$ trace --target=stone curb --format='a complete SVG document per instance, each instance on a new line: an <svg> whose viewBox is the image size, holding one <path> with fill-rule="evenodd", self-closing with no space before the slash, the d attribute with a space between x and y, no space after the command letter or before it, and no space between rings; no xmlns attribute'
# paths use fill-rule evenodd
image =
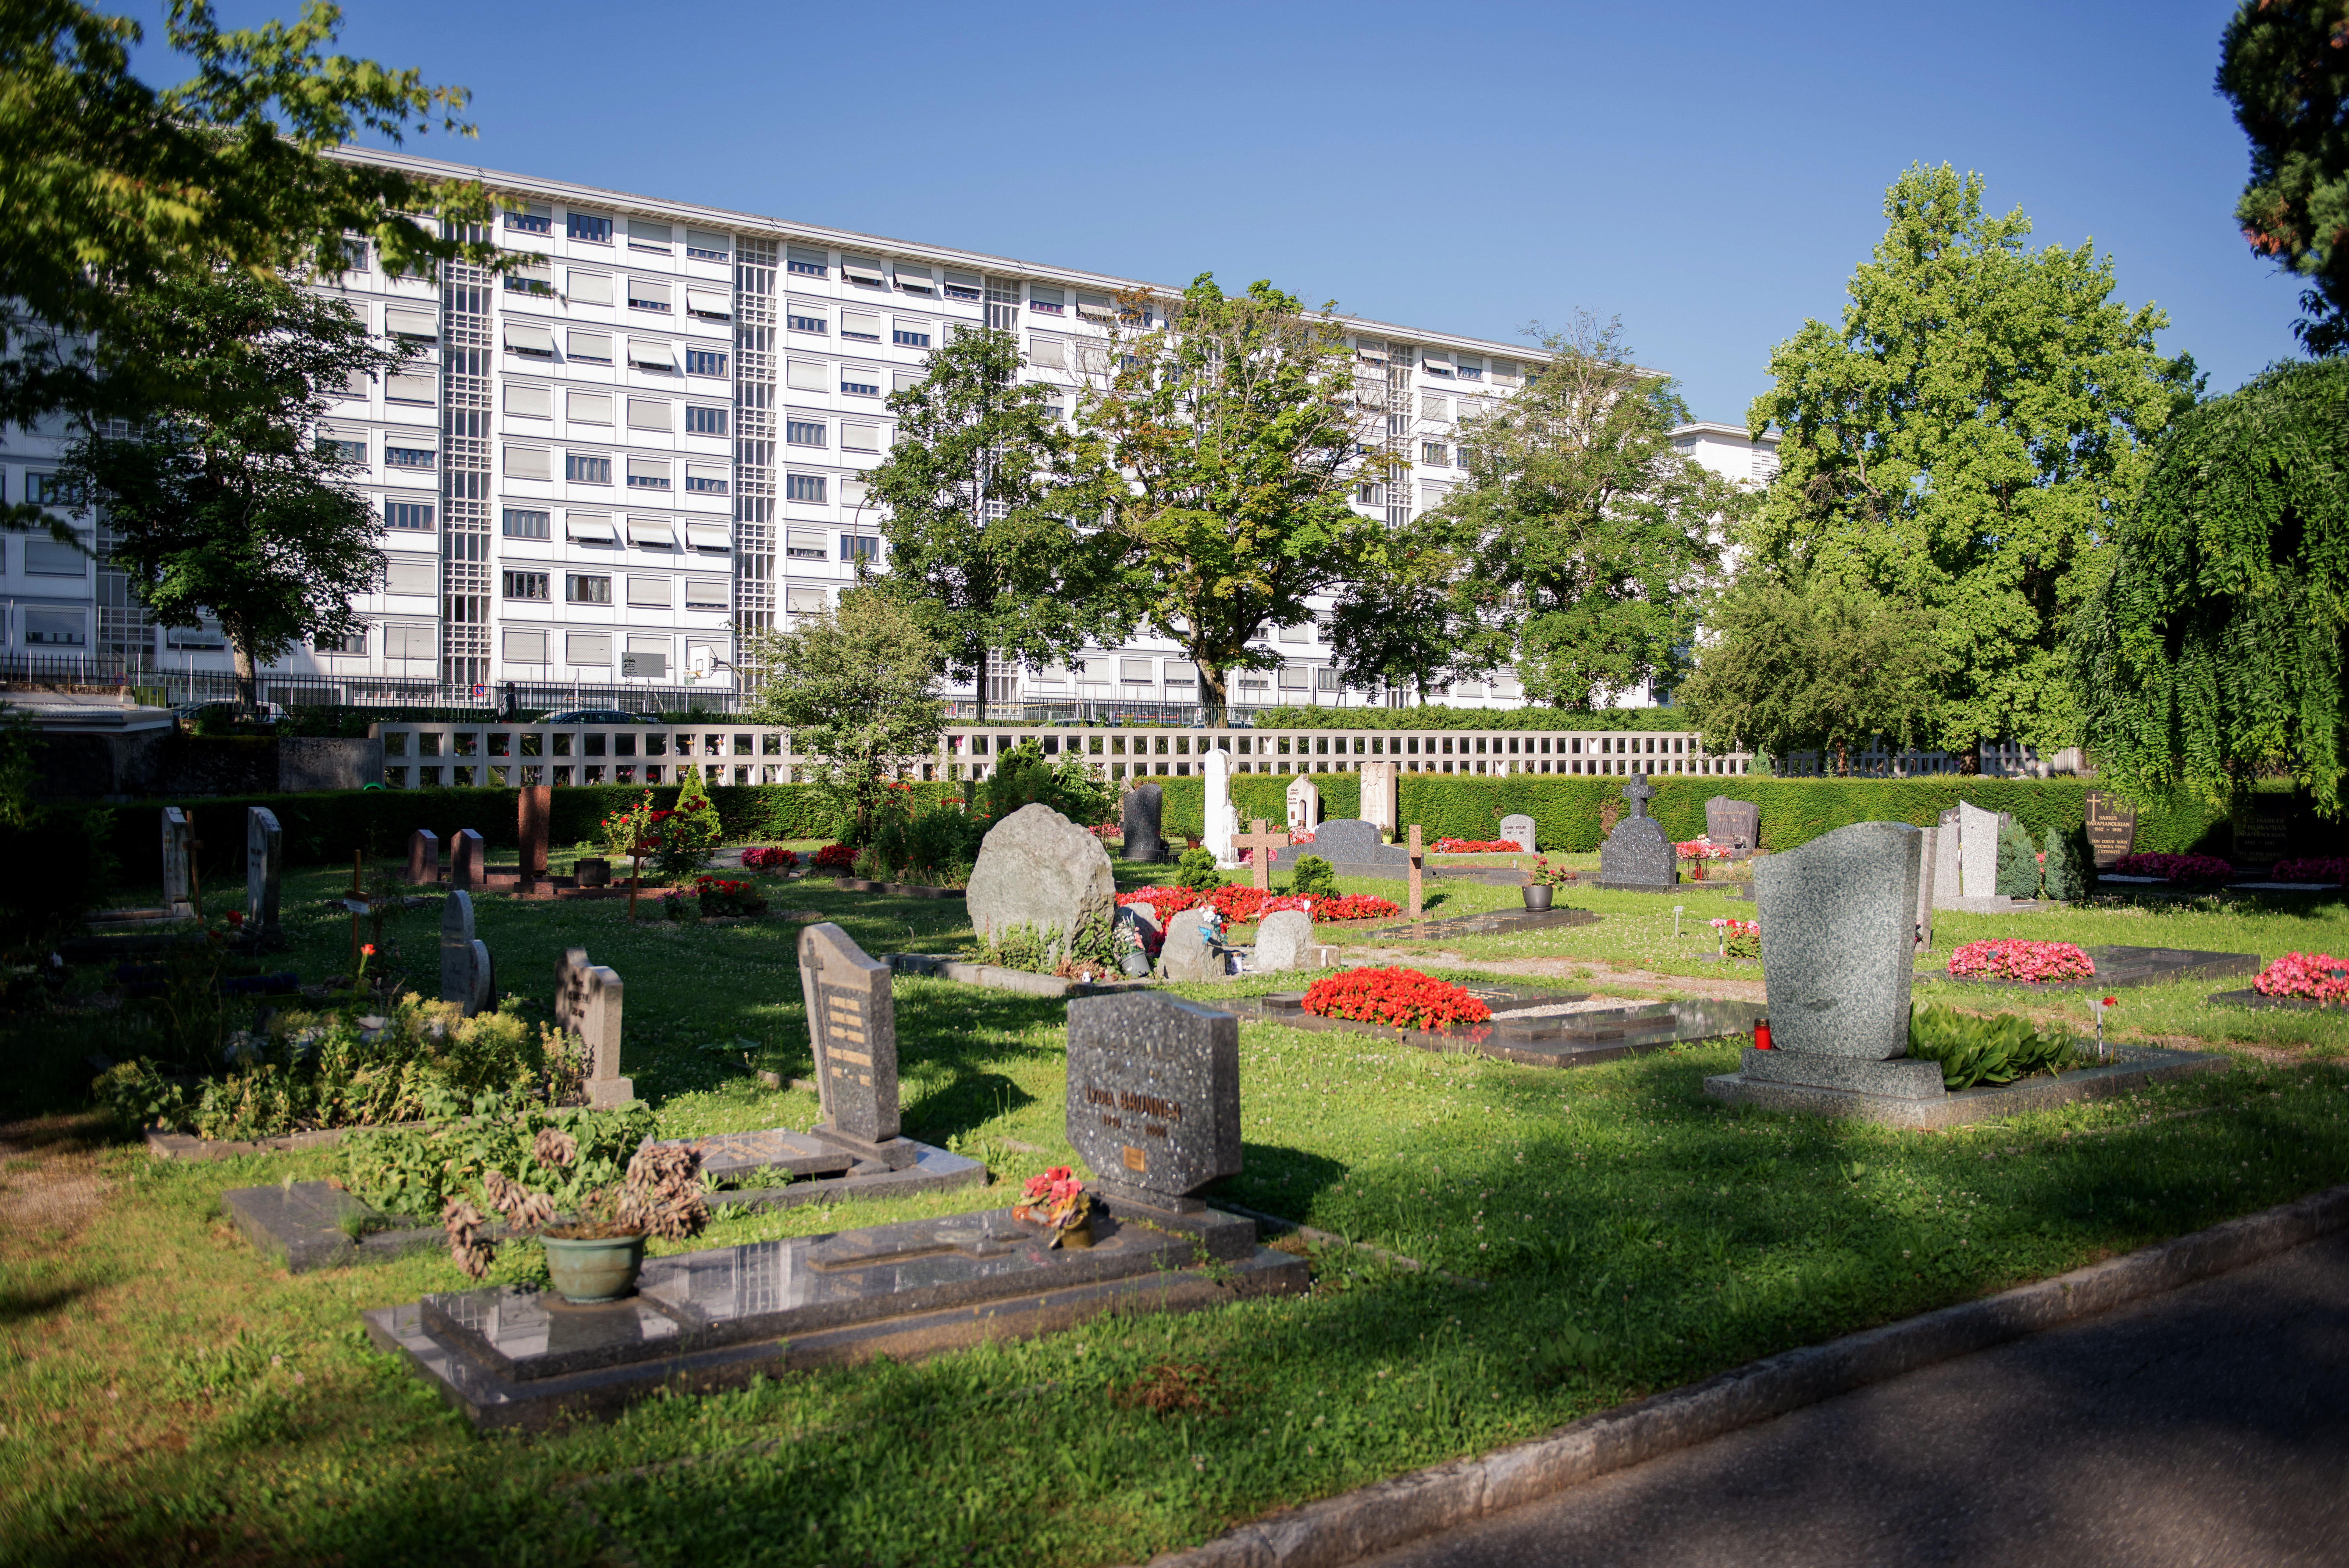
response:
<svg viewBox="0 0 2349 1568"><path fill-rule="evenodd" d="M1200 1547L1154 1557L1149 1568L1329 1568L1495 1513L1866 1386L2068 1323L2238 1268L2349 1226L2349 1184L2044 1281L1829 1342L1773 1356L1682 1389L1627 1404L1477 1459L1451 1461L1243 1525Z"/></svg>

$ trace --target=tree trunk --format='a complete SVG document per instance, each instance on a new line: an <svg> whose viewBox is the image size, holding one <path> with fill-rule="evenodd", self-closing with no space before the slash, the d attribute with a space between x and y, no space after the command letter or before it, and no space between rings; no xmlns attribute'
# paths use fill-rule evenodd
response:
<svg viewBox="0 0 2349 1568"><path fill-rule="evenodd" d="M1220 727L1227 722L1228 707L1227 683L1225 678L1226 671L1203 660L1195 660L1199 675L1204 724L1209 727Z"/></svg>
<svg viewBox="0 0 2349 1568"><path fill-rule="evenodd" d="M256 662L250 644L244 635L232 629L230 634L234 676L237 685L237 703L241 717L251 717L257 715Z"/></svg>

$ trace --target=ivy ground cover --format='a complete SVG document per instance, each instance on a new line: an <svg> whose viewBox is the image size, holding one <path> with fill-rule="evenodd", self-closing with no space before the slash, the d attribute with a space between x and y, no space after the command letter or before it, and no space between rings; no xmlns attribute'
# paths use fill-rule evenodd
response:
<svg viewBox="0 0 2349 1568"><path fill-rule="evenodd" d="M257 1257L219 1218L222 1190L330 1171L329 1151L202 1164L154 1161L66 1120L105 1026L92 1016L5 1023L10 1115L47 1117L9 1130L0 1266L0 1532L12 1562L481 1562L1067 1564L1142 1560L1266 1511L1495 1446L1767 1354L1961 1300L2349 1180L2349 1073L2307 1057L1936 1138L1723 1108L1702 1097L1702 1077L1734 1067L1733 1045L1689 1047L1565 1073L1250 1020L1240 1035L1245 1171L1220 1193L1485 1283L1467 1288L1340 1247L1317 1252L1315 1293L1182 1317L1106 1320L1043 1340L894 1365L792 1374L733 1394L653 1400L616 1420L537 1437L479 1438L355 1331L357 1310L460 1284L445 1257L291 1277ZM616 903L523 905L487 896L478 920L511 984L527 986L570 944L617 967L629 984L628 1068L667 1134L810 1122L813 1097L758 1087L752 1047L790 1077L808 1073L788 921L624 930ZM1005 1178L992 1191L719 1219L698 1245L720 1245L1017 1201L1019 1175L1066 1162L1062 1008L1053 1002L907 977L897 985L906 1130L978 1155ZM960 907L791 883L770 902L836 918L873 952L952 949ZM346 924L316 910L337 873L290 877L286 904L303 971L339 961ZM492 1280L533 1278L534 1248L502 1253ZM435 923L419 911L400 938L428 954ZM1269 981L1178 989L1206 1001Z"/></svg>

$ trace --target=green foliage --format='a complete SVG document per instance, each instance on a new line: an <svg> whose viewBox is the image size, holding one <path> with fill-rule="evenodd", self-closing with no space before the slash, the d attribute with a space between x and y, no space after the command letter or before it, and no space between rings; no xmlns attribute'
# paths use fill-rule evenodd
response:
<svg viewBox="0 0 2349 1568"><path fill-rule="evenodd" d="M336 1171L353 1194L384 1213L435 1219L450 1197L479 1193L483 1175L492 1171L534 1191L545 1192L559 1211L575 1212L592 1191L617 1184L637 1147L657 1130L654 1115L641 1101L606 1109L484 1103L474 1117L437 1120L424 1127L356 1130L338 1146ZM568 1164L541 1160L540 1133L551 1129L574 1140L575 1152Z"/></svg>
<svg viewBox="0 0 2349 1568"><path fill-rule="evenodd" d="M1192 890L1211 890L1225 885L1212 851L1204 848L1185 850L1177 858L1175 885Z"/></svg>
<svg viewBox="0 0 2349 1568"><path fill-rule="evenodd" d="M1118 957L1113 922L1096 917L1081 923L1073 933L1056 927L1037 928L1023 923L1000 933L982 948L980 962L1037 974L1054 974L1065 964L1090 966L1104 974L1116 970Z"/></svg>
<svg viewBox="0 0 2349 1568"><path fill-rule="evenodd" d="M2087 868L2090 864L2084 828L2068 830L2051 826L2045 832L2041 870L2044 896L2052 900L2071 901L2084 897L2088 890Z"/></svg>
<svg viewBox="0 0 2349 1568"><path fill-rule="evenodd" d="M2001 1085L2040 1073L2058 1074L2078 1064L2079 1040L2056 1027L2040 1031L2028 1018L2011 1013L1984 1017L1928 1004L1912 1006L1908 1046L1909 1056L1936 1062L1943 1069L1946 1088L1953 1091L1982 1085Z"/></svg>
<svg viewBox="0 0 2349 1568"><path fill-rule="evenodd" d="M1438 704L1404 707L1329 707L1288 706L1256 709L1252 723L1258 731L1322 729L1524 731L1562 729L1619 732L1680 731L1692 727L1692 716L1680 707L1576 709L1543 707L1501 709L1467 709Z"/></svg>
<svg viewBox="0 0 2349 1568"><path fill-rule="evenodd" d="M2029 251L2030 222L2018 211L1998 219L1982 211L1981 177L1913 166L1886 193L1887 231L1872 259L1856 270L1840 327L1812 320L1771 354L1773 386L1749 407L1751 430L1781 429L1780 468L1759 518L1741 534L1750 569L1837 577L1891 603L1930 611L1945 663L1926 730L1938 748L1962 752L1982 738L2011 737L2047 750L2075 743L2079 725L2058 654L2072 613L2103 574L2110 521L2137 492L2150 440L2196 396L2200 382L2189 358L2163 359L2153 342L2168 317L2114 299L2114 265L2087 244Z"/></svg>
<svg viewBox="0 0 2349 1568"><path fill-rule="evenodd" d="M2326 818L2340 816L2349 748L2344 643L2349 607L2349 359L2281 366L2181 418L2117 537L2113 569L2078 616L2071 648L2071 678L2084 714L2083 740L2115 787L2135 797L2182 789L2222 810L2234 810L2262 775L2287 770Z"/></svg>
<svg viewBox="0 0 2349 1568"><path fill-rule="evenodd" d="M2032 899L2040 893L2040 872L2031 830L2015 822L2000 825L1995 872L1995 892L2001 896Z"/></svg>
<svg viewBox="0 0 2349 1568"><path fill-rule="evenodd" d="M116 810L100 806L57 805L31 809L20 825L0 825L0 860L10 871L0 882L0 955L26 955L47 948L54 939L78 932L82 917L97 907L120 877L123 861L116 841ZM160 882L160 845L152 810L148 814L147 858L158 866L152 880Z"/></svg>
<svg viewBox="0 0 2349 1568"><path fill-rule="evenodd" d="M894 880L935 886L966 885L988 825L986 820L950 802L908 811L891 811L866 850L878 872L872 880Z"/></svg>
<svg viewBox="0 0 2349 1568"><path fill-rule="evenodd" d="M1436 510L1366 539L1351 576L1337 595L1325 629L1341 686L1374 693L1409 693L1423 704L1430 690L1482 676L1510 657L1512 639L1505 629L1485 624L1478 611L1483 601L1467 576L1475 538L1461 521Z"/></svg>
<svg viewBox="0 0 2349 1568"><path fill-rule="evenodd" d="M2217 85L2251 145L2251 170L2234 212L2237 224L2256 253L2275 258L2280 267L2310 282L2299 303L2306 317L2295 325L2295 334L2312 356L2335 355L2349 347L2349 149L2340 131L2349 107L2349 57L2343 46L2349 30L2349 4L2342 0L2300 0L2288 4L2243 0L2225 30Z"/></svg>
<svg viewBox="0 0 2349 1568"><path fill-rule="evenodd" d="M1081 826L1097 826L1117 819L1118 790L1084 755L1071 748L1050 762L1032 740L1002 756L988 778L970 786L974 812L988 826L1029 804L1042 803Z"/></svg>
<svg viewBox="0 0 2349 1568"><path fill-rule="evenodd" d="M720 815L709 797L698 769L686 769L669 814L656 824L658 848L653 858L656 867L664 877L681 881L704 869L725 834Z"/></svg>
<svg viewBox="0 0 2349 1568"><path fill-rule="evenodd" d="M1319 855L1305 854L1299 857L1294 865L1289 891L1292 894L1309 896L1336 896L1340 892L1334 868L1327 859Z"/></svg>

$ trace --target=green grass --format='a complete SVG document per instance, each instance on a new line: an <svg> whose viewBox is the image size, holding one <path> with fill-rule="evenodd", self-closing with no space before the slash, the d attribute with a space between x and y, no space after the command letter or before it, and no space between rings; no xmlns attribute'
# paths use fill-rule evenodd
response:
<svg viewBox="0 0 2349 1568"><path fill-rule="evenodd" d="M86 1222L0 1223L0 1560L32 1563L241 1561L1074 1564L1142 1559L1271 1509L1523 1438L1650 1390L2050 1274L2349 1180L2349 1087L2338 1020L2297 1018L2315 1047L2142 1094L1940 1136L1819 1122L1715 1106L1700 1089L1736 1052L1714 1044L1564 1073L1250 1022L1241 1031L1245 1171L1222 1194L1483 1283L1458 1284L1340 1247L1318 1255L1315 1294L1181 1317L1105 1320L1031 1344L781 1377L720 1397L656 1398L616 1419L541 1437L478 1437L357 1332L357 1310L462 1284L440 1256L293 1278L263 1263L219 1217L223 1189L326 1172L331 1152L184 1166L123 1146L19 1155L0 1171L8 1212L47 1175L94 1175L106 1190ZM735 1038L793 1077L809 1071L788 923L629 930L618 903L527 905L485 897L478 917L506 989L545 996L559 949L580 944L626 980L626 1068L671 1133L811 1122L812 1096L761 1088ZM1060 1004L907 978L896 987L907 1130L981 1153L999 1178L996 1190L720 1218L699 1246L791 1235L1009 1202L1004 1183L1065 1159ZM2335 913L2064 913L2029 934L2279 952L2342 929ZM963 906L783 883L775 907L823 909L873 952L968 948ZM89 1051L124 1038L121 1024L85 1015L5 1026L17 1109L69 1109ZM1685 974L1653 899L1579 893L1610 918L1515 951ZM340 967L347 923L317 907L336 876L290 876L286 909L305 976ZM1166 1363L1206 1368L1199 1408L1157 1417L1132 1394ZM2164 1037L2193 1008L2163 986L2128 993L2122 1017ZM1515 890L1444 882L1431 915L1515 902ZM428 974L437 922L419 910L396 936ZM531 1278L541 1265L526 1245L502 1255L492 1278ZM1996 995L1937 987L1960 1006L1989 1008ZM1199 998L1269 986L1179 987ZM2208 1038L2267 1016L2230 1014ZM1946 917L1945 943L1978 917Z"/></svg>

